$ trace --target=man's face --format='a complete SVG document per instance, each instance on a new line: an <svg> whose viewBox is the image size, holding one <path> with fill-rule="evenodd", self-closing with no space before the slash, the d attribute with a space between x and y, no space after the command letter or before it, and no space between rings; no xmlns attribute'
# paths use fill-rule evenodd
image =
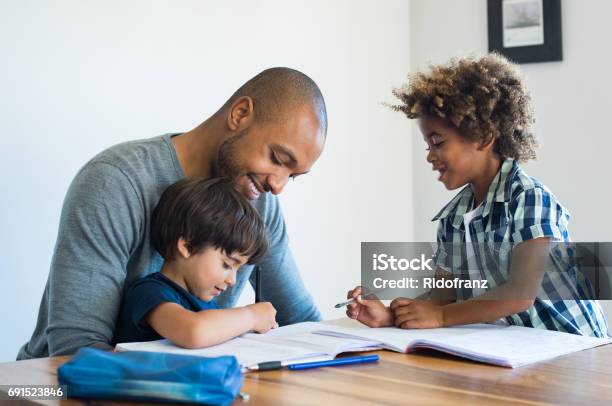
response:
<svg viewBox="0 0 612 406"><path fill-rule="evenodd" d="M308 172L323 150L325 139L316 117L308 107L296 111L283 121L273 122L256 123L225 140L220 146L214 166L214 176L222 176L233 180L240 191L250 200L255 200L264 192L269 191L276 195L281 193L289 179Z"/></svg>

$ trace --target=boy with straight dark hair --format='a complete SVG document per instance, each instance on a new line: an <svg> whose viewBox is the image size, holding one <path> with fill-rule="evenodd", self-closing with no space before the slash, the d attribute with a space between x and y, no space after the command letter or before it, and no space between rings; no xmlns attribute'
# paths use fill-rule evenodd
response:
<svg viewBox="0 0 612 406"><path fill-rule="evenodd" d="M152 214L151 231L151 243L165 260L161 270L136 281L124 295L114 342L150 341L165 338L182 347L193 348L212 346L252 330L262 333L278 326L275 320L276 309L268 302L258 303L242 307L220 310L213 299L236 282L236 273L243 264L255 262L265 254L267 245L264 225L257 212L246 199L229 181L219 178L210 180L200 179L184 179L170 186L162 195Z"/></svg>

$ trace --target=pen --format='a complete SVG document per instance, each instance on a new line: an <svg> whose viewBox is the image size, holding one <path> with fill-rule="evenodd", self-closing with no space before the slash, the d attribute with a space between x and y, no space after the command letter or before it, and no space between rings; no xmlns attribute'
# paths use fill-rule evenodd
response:
<svg viewBox="0 0 612 406"><path fill-rule="evenodd" d="M370 362L374 362L379 360L379 355L369 355L367 356L360 356L340 358L325 361L309 362L305 363L291 364L287 361L277 361L265 362L250 366L245 369L248 371L262 371L277 370L286 367L291 370L297 370L308 369L327 366L345 365L350 364Z"/></svg>
<svg viewBox="0 0 612 406"><path fill-rule="evenodd" d="M265 371L281 369L287 366L287 362L275 361L271 361L267 362L264 362L253 365L246 367L247 372L248 371Z"/></svg>
<svg viewBox="0 0 612 406"><path fill-rule="evenodd" d="M261 292L262 287L261 284L261 272L260 267L256 265L254 268L253 272L255 272L255 303L258 303L262 301Z"/></svg>
<svg viewBox="0 0 612 406"><path fill-rule="evenodd" d="M344 302L339 303L334 306L334 308L340 308L352 303L357 299L353 298ZM363 296L363 300L364 299L375 294L375 292L371 292Z"/></svg>
<svg viewBox="0 0 612 406"><path fill-rule="evenodd" d="M366 300L368 297L373 296L376 298L376 295L387 291L390 288L381 288L383 289L378 289L370 291L371 292L364 294L366 295L362 295L362 299ZM353 298L343 302L339 303L334 306L334 308L340 308L352 303L356 301L356 300L357 299Z"/></svg>
<svg viewBox="0 0 612 406"><path fill-rule="evenodd" d="M331 366L348 365L360 363L375 362L379 360L379 355L369 355L367 356L362 356L339 358L331 360L325 361L312 362L289 365L287 369L294 370L300 370Z"/></svg>

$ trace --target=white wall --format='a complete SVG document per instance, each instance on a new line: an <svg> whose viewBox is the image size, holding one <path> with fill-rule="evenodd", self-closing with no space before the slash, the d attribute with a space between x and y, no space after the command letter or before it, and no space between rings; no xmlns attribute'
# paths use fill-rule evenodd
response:
<svg viewBox="0 0 612 406"><path fill-rule="evenodd" d="M237 0L232 2L193 1L39 1L5 0L0 3L0 134L0 170L3 182L0 203L0 321L3 327L0 339L0 362L13 360L19 347L31 335L48 271L64 194L77 169L100 150L119 142L190 129L214 112L239 85L264 68L288 65L308 73L320 86L327 100L330 125L326 150L312 172L289 186L282 199L294 251L304 279L326 318L343 314L333 310L331 305L344 297L348 288L358 283L360 242L370 240L410 240L413 236L410 126L407 120L381 106L380 101L391 101L390 88L403 80L409 68L409 2L398 0L386 0L383 6L375 0L313 0L302 2Z"/></svg>
<svg viewBox="0 0 612 406"><path fill-rule="evenodd" d="M612 241L612 222L609 212L612 190L609 182L612 141L609 129L612 86L609 76L612 57L608 51L612 30L609 20L612 15L612 2L606 0L564 1L561 6L564 61L521 65L533 98L536 116L536 133L540 142L537 160L523 165L527 172L547 185L571 213L570 232L574 241ZM413 70L426 68L428 64L445 62L452 57L459 57L472 53L477 55L488 51L486 0L411 0L411 66ZM428 221L458 191L448 192L436 179L425 159L424 144L419 131L413 127L413 183L415 190L414 236L416 240L433 240L436 224ZM604 303L608 316L612 321L612 302Z"/></svg>
<svg viewBox="0 0 612 406"><path fill-rule="evenodd" d="M360 241L428 241L434 239L435 225L428 221L453 194L444 190L426 165L420 135L401 114L388 111L379 102L392 100L389 89L404 82L408 71L472 52L486 52L486 0L384 0L313 0L305 2L275 0L226 2L200 1L40 1L5 0L0 3L0 137L0 168L3 184L0 201L0 321L4 327L0 338L0 361L13 360L18 348L31 334L48 271L64 194L77 169L98 151L122 141L190 129L211 114L243 82L264 68L281 65L302 69L318 82L327 100L330 123L327 147L312 173L289 185L282 199L294 251L306 283L326 318L343 314L331 308L359 278ZM612 13L612 3L602 0L583 2L563 1L564 62L524 65L523 69L533 93L541 143L538 161L525 165L529 173L546 183L572 212L571 231L575 240L612 240L612 227L606 214L612 192L605 183L607 158L612 146L606 125L611 85L605 74L612 60L605 50L612 31L607 19Z"/></svg>

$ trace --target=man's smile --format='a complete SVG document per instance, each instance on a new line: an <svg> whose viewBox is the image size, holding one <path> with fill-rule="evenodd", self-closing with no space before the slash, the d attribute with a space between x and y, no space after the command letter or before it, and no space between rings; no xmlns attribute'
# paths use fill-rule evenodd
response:
<svg viewBox="0 0 612 406"><path fill-rule="evenodd" d="M247 180L246 189L246 195L248 199L252 200L256 200L264 191L260 184L250 175L246 175Z"/></svg>

